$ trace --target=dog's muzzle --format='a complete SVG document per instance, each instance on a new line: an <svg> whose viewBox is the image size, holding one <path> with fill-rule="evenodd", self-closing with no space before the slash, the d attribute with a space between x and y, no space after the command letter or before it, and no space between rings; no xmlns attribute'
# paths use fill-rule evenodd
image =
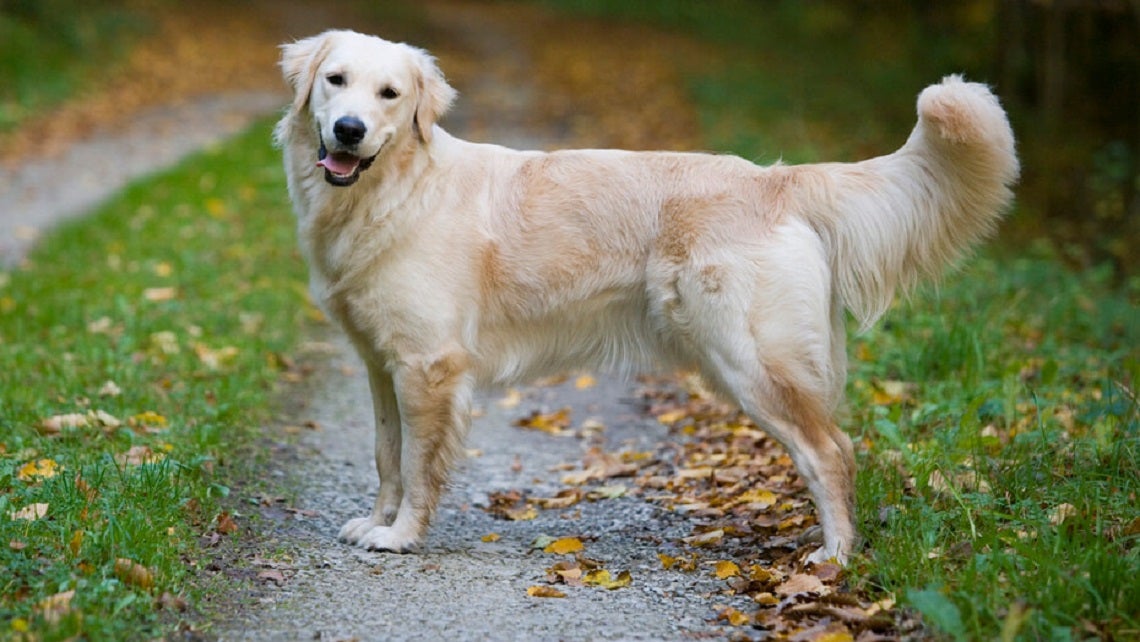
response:
<svg viewBox="0 0 1140 642"><path fill-rule="evenodd" d="M361 172L369 168L375 159L376 155L366 158L362 158L347 152L334 152L330 154L327 149L322 136L316 165L324 168L326 181L334 186L345 187L354 184L359 178Z"/></svg>

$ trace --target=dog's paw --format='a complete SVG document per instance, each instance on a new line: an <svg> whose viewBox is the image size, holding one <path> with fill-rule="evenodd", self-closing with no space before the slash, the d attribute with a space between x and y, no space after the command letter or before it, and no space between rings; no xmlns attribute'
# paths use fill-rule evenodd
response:
<svg viewBox="0 0 1140 642"><path fill-rule="evenodd" d="M419 538L414 535L404 532L397 528L378 523L372 517L349 520L341 529L339 537L342 541L359 546L368 550L387 551L401 553L409 552L415 549L419 542Z"/></svg>

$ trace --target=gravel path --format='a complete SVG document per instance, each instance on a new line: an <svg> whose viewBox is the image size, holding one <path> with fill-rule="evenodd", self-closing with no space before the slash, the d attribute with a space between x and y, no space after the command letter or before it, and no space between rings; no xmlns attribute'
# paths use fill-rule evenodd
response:
<svg viewBox="0 0 1140 642"><path fill-rule="evenodd" d="M97 132L90 137L72 144L65 153L45 158L36 158L12 167L0 167L0 268L16 265L44 231L67 220L84 214L135 179L168 168L192 152L224 140L246 128L253 120L278 110L287 98L282 93L258 91L214 95L177 105L166 106L141 113L120 130Z"/></svg>

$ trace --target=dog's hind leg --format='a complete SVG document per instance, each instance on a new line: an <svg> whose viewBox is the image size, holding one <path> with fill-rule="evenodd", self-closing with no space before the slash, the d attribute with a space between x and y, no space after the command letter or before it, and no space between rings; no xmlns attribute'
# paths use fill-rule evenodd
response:
<svg viewBox="0 0 1140 642"><path fill-rule="evenodd" d="M351 519L343 526L339 536L341 540L356 543L369 531L376 526L389 526L395 521L403 494L403 484L401 476L401 420L393 382L391 375L378 366L369 363L368 369L375 424L375 440L374 447L376 468L379 479L379 489L372 513L369 517Z"/></svg>

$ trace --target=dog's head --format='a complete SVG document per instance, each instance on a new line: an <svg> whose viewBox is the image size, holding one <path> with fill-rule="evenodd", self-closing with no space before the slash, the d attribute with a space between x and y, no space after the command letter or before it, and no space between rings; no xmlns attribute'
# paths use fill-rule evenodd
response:
<svg viewBox="0 0 1140 642"><path fill-rule="evenodd" d="M294 93L290 116L296 118L310 118L318 135L318 146L313 152L316 163L324 168L326 181L337 186L352 185L378 156L412 136L421 144L431 143L433 125L446 111L455 97L456 91L447 84L433 57L421 49L350 31L328 31L321 34L282 46L281 68Z"/></svg>

